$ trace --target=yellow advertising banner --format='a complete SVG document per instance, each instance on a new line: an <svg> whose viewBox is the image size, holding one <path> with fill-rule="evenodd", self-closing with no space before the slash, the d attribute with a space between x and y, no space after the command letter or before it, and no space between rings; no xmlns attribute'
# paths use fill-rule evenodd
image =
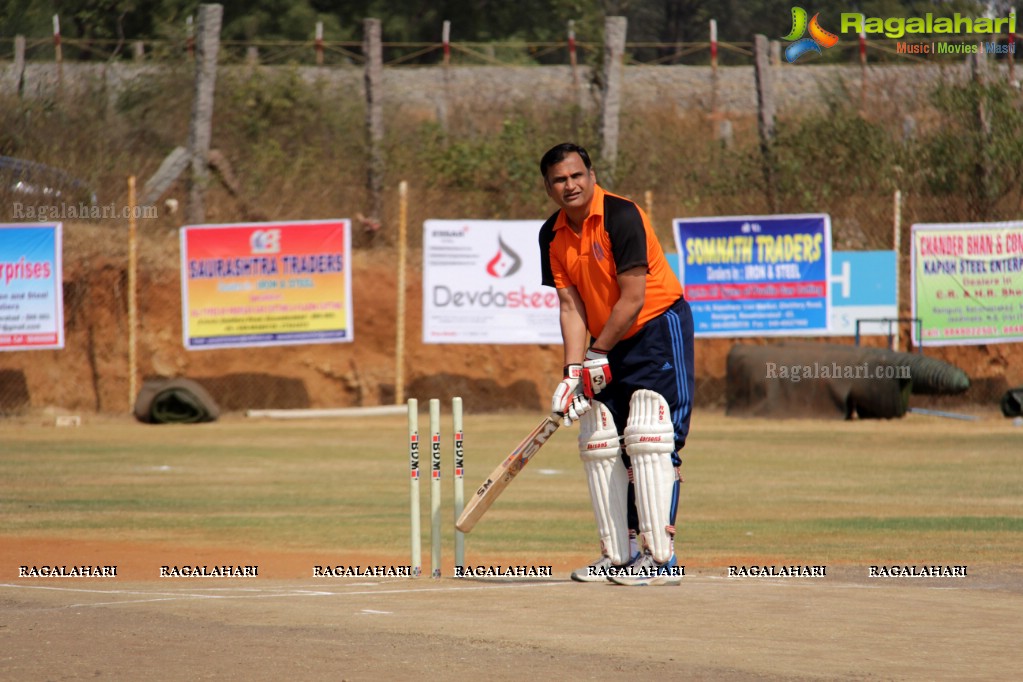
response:
<svg viewBox="0 0 1023 682"><path fill-rule="evenodd" d="M180 231L183 329L184 345L188 350L298 344L352 342L352 336L350 220L314 221L184 226Z"/></svg>

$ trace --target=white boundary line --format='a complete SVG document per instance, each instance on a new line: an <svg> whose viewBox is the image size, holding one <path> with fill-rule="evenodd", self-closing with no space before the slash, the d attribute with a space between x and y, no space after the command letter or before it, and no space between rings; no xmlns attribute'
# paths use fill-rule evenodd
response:
<svg viewBox="0 0 1023 682"><path fill-rule="evenodd" d="M305 419L351 417L386 416L404 414L408 408L404 405L374 406L342 408L306 409L252 409L246 411L246 418L293 419Z"/></svg>

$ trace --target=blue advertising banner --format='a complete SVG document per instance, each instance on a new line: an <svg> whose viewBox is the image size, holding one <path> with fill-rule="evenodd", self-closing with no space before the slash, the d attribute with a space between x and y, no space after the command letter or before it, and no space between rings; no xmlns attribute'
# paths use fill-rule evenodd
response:
<svg viewBox="0 0 1023 682"><path fill-rule="evenodd" d="M860 320L859 332L861 336L874 335L886 335L897 329L898 310L896 286L896 273L897 259L894 251L833 251L832 256L831 297L831 327L828 334L835 336L855 336L856 324ZM878 320L892 320L887 323Z"/></svg>
<svg viewBox="0 0 1023 682"><path fill-rule="evenodd" d="M765 336L824 335L828 333L830 313L831 233L829 216L825 214L718 217L675 220L675 236L680 266L680 279L693 312L696 336Z"/></svg>
<svg viewBox="0 0 1023 682"><path fill-rule="evenodd" d="M855 336L857 320L861 322L859 332L861 336L887 335L892 332L893 324L869 320L895 320L898 316L896 288L896 255L894 251L833 251L831 266L831 324L827 334L831 336ZM666 257L675 274L681 280L678 254L668 253Z"/></svg>

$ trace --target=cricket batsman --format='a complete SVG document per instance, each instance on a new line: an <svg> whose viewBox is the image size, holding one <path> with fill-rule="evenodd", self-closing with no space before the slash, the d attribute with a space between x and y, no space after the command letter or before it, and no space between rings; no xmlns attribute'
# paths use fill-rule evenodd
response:
<svg viewBox="0 0 1023 682"><path fill-rule="evenodd" d="M689 430L694 388L693 323L690 308L644 212L632 200L607 192L598 185L587 150L573 143L562 143L545 152L539 164L547 194L559 208L542 226L539 236L543 284L557 288L564 355L564 374L553 395L551 410L566 425L579 421L578 447L588 482L602 553L592 564L571 573L574 580L585 582L609 580L622 585L676 585L680 583L674 541L681 478L679 450L684 447Z"/></svg>

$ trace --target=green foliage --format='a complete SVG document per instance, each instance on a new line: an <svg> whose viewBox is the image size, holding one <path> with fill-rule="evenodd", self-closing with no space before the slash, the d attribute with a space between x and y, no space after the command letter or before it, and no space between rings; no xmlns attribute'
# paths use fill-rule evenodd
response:
<svg viewBox="0 0 1023 682"><path fill-rule="evenodd" d="M920 202L913 219L988 220L1018 217L1023 181L1023 114L1018 93L1002 85L941 84L928 100L900 101L897 107L868 107L870 114L861 113L852 95L840 89L823 95L824 110L779 115L771 157L777 209L784 212L822 211L832 214L837 245L881 248L890 244L891 194L896 189ZM212 145L230 162L248 204L270 220L369 214L367 183L369 161L364 102L358 80L340 72L321 80L313 68L224 68L218 81ZM544 192L536 165L544 149L569 139L591 148L600 181L608 163L600 157L595 120L577 106L550 106L537 102L464 110L456 100L442 112L398 105L385 110L383 226L394 226L396 206L393 191L405 179L417 195L410 224L429 218L534 219L554 210ZM56 166L93 185L103 202L122 196L128 173L145 181L173 147L187 145L193 73L185 68L145 71L121 89L113 102L101 81L49 98L6 97L0 104L0 153ZM735 132L728 145L718 138L720 121L666 104L659 107L624 107L614 190L642 202L650 191L660 233L669 243L668 221L675 217L769 212L762 152L753 115L730 116ZM237 201L215 191L209 201L217 218L238 219ZM918 122L911 137L901 128L908 113ZM991 128L985 133L978 124L981 104Z"/></svg>
<svg viewBox="0 0 1023 682"><path fill-rule="evenodd" d="M932 103L942 115L943 124L921 140L917 152L922 170L920 174L923 187L931 193L963 196L971 212L978 220L996 216L998 203L1013 192L1019 194L1023 171L1020 161L1023 156L1023 112L1017 92L1001 82L986 84L971 82L966 84L939 84L932 96Z"/></svg>
<svg viewBox="0 0 1023 682"><path fill-rule="evenodd" d="M543 117L516 111L505 117L494 134L485 131L469 136L444 134L439 125L434 123L423 124L418 135L421 141L416 163L431 170L426 176L431 187L463 194L470 193L482 199L477 209L484 212L479 217L490 218L521 216L524 208L543 211L545 201L538 169L539 156L549 147L570 136L567 130L557 135L557 125L550 125ZM572 120L555 112L550 116L554 120Z"/></svg>
<svg viewBox="0 0 1023 682"><path fill-rule="evenodd" d="M174 92L189 93L195 75L183 68L160 71L150 75L133 79L119 92L114 108L123 123L122 131L129 145L145 153L152 149L169 149L185 143L187 132L187 121L190 114L191 97L168 97L167 93Z"/></svg>
<svg viewBox="0 0 1023 682"><path fill-rule="evenodd" d="M342 31L342 21L338 16L318 11L309 0L288 1L278 0L266 0L256 4L248 2L228 2L224 4L224 21L223 38L237 40L309 40L313 38L317 21L324 24L324 34L331 40L353 39L354 25L349 21L347 31Z"/></svg>
<svg viewBox="0 0 1023 682"><path fill-rule="evenodd" d="M783 119L778 122L774 151L777 164L779 193L788 210L814 210L845 195L858 194L888 193L895 188L892 173L898 151L898 143L882 125L862 117L850 107L842 106L794 120Z"/></svg>
<svg viewBox="0 0 1023 682"><path fill-rule="evenodd" d="M344 201L352 187L361 188L365 165L363 109L361 100L344 96L327 83L306 79L297 69L255 69L218 82L218 111L214 124L214 142L227 152L250 194L261 197L260 205L267 211L321 210L336 213L333 200Z"/></svg>
<svg viewBox="0 0 1023 682"><path fill-rule="evenodd" d="M122 160L123 149L119 130L109 125L109 111L102 89L93 88L75 97L27 99L0 96L0 154L7 155L56 167L83 181L94 189L98 189L106 174Z"/></svg>
<svg viewBox="0 0 1023 682"><path fill-rule="evenodd" d="M776 39L789 31L792 2L777 0L523 0L514 3L485 0L447 0L442 3L425 3L420 0L356 0L340 3L323 0L224 0L224 38L248 40L310 40L316 21L323 21L327 40L352 40L361 37L361 22L368 17L381 18L386 42L439 42L444 20L452 21L452 41L481 42L519 40L540 41L565 41L568 20L574 20L579 41L599 42L605 16L623 16L628 19L630 43L707 41L709 19L717 19L721 41L748 42L759 32ZM62 33L69 38L153 39L165 35L168 22L183 26L184 17L197 14L197 0L41 0L0 0L0 38L20 33L37 38L49 35L49 21L55 11L62 16ZM811 9L820 13L823 26L838 32L841 12L862 11L869 16L921 16L925 11L944 16L954 11L974 16L983 12L987 4L972 0L924 4L913 0L869 0L856 8L839 0L818 0Z"/></svg>
<svg viewBox="0 0 1023 682"><path fill-rule="evenodd" d="M21 0L0 0L0 36L11 37L19 34L29 36L42 36L49 35L52 29L52 17L53 13L48 3L36 2L25 2Z"/></svg>
<svg viewBox="0 0 1023 682"><path fill-rule="evenodd" d="M321 116L327 107L322 97L292 69L267 71L254 71L239 79L226 82L223 90L233 134L239 135L246 143L259 143L274 131L286 126L293 127L292 132L307 131L322 120ZM296 147L306 141L302 135L289 141Z"/></svg>

